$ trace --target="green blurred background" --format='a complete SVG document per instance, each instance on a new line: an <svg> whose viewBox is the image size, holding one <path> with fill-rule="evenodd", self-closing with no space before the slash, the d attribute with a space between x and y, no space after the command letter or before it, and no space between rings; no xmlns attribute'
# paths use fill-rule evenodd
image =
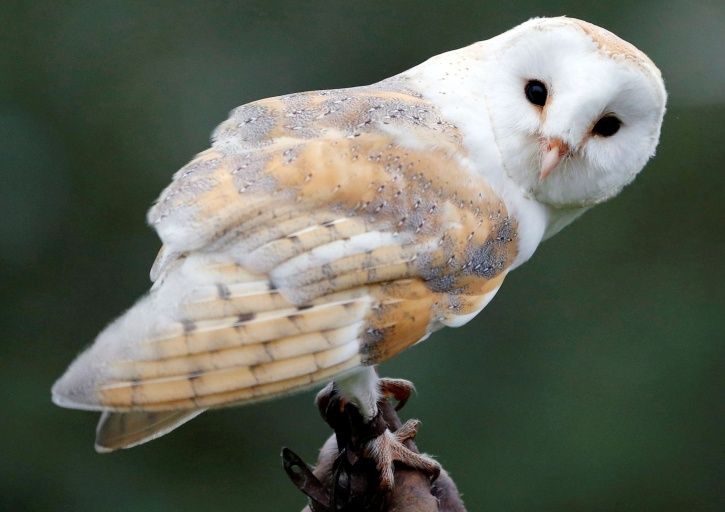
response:
<svg viewBox="0 0 725 512"><path fill-rule="evenodd" d="M49 386L102 327L144 292L159 243L143 216L174 171L207 145L210 131L235 106L258 98L296 91L370 84L441 52L493 36L533 16L568 14L605 26L645 50L662 69L671 95L659 153L640 178L615 201L597 208L541 248L532 261L513 274L487 310L463 329L445 331L383 366L383 374L413 379L419 392L403 413L424 420L419 442L451 471L471 511L723 511L723 399L725 160L725 3L676 1L372 2L16 2L5 0L0 11L0 284L0 391L5 409L0 422L0 510L296 511L304 501L280 470L279 449L286 444L312 462L327 432L312 404L312 392L266 404L208 413L169 436L134 450L102 456L92 451L96 414L62 410L50 404Z"/></svg>

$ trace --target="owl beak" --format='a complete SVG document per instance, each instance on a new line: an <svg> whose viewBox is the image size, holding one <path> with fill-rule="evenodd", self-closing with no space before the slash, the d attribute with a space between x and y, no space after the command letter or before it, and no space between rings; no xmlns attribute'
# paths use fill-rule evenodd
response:
<svg viewBox="0 0 725 512"><path fill-rule="evenodd" d="M543 152L539 177L540 181L544 181L559 164L565 156L566 156L571 152L569 147L563 140L556 138L552 138L543 140L542 148Z"/></svg>

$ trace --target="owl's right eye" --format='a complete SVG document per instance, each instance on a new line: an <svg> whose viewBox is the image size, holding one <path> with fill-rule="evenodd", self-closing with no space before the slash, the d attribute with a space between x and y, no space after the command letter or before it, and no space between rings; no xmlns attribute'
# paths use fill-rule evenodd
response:
<svg viewBox="0 0 725 512"><path fill-rule="evenodd" d="M525 94L528 101L535 105L544 107L547 97L547 90L545 85L541 81L537 80L531 80L527 82L525 89Z"/></svg>

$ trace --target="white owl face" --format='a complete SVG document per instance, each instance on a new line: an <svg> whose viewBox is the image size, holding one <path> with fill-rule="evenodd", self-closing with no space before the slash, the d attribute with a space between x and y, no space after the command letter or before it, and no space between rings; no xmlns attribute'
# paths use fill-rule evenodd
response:
<svg viewBox="0 0 725 512"><path fill-rule="evenodd" d="M584 22L566 18L533 19L485 43L487 68L486 97L495 136L507 174L532 197L553 207L579 207L592 205L612 197L631 181L655 152L665 109L666 94L659 70L645 55L631 45L604 30Z"/></svg>

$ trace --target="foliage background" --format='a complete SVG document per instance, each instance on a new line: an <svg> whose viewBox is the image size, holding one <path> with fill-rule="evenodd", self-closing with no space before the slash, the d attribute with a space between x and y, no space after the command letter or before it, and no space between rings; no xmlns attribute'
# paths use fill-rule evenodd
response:
<svg viewBox="0 0 725 512"><path fill-rule="evenodd" d="M492 36L535 15L572 15L605 26L644 49L662 68L671 96L659 153L640 178L616 200L594 210L541 248L534 260L510 276L496 300L468 327L443 332L383 367L383 374L413 379L419 391L403 414L424 420L419 441L451 471L472 511L723 511L723 329L725 146L721 124L725 114L725 5L721 2L608 1L320 2L292 1L226 2L4 1L0 14L0 333L0 391L5 409L0 426L0 510L298 511L303 501L283 475L278 456L281 445L291 446L311 461L327 432L311 404L312 392L271 403L206 414L170 436L135 450L100 457L91 448L96 415L52 407L48 389L74 356L110 320L144 292L159 240L144 224L145 211L178 167L207 145L209 131L237 104L292 91L368 84L412 66L434 54Z"/></svg>

